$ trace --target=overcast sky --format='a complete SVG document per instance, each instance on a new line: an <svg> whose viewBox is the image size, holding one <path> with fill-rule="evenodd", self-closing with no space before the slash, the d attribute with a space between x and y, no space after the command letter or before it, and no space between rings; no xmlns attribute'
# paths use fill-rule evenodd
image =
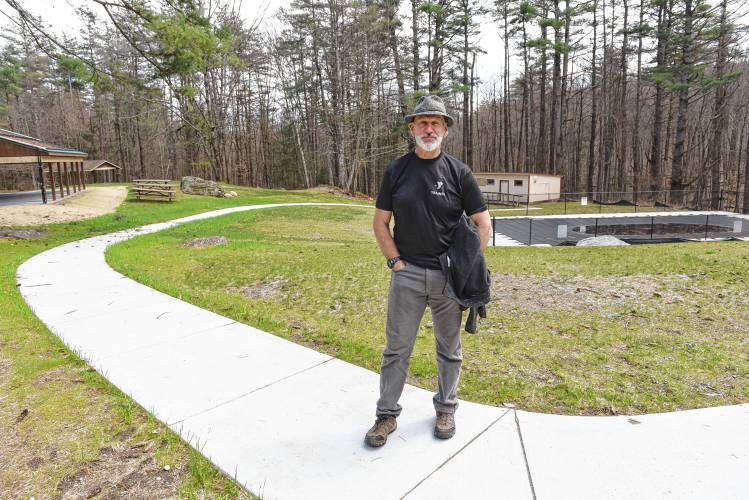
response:
<svg viewBox="0 0 749 500"><path fill-rule="evenodd" d="M82 5L87 6L104 18L106 15L101 7L92 1L82 0L23 0L24 7L34 14L41 17L46 24L53 24L53 30L60 34L64 32L74 34L81 28L74 9ZM477 55L476 75L486 82L490 81L493 76L501 74L502 52L501 41L496 23L488 21L482 27L482 32L479 44L487 53ZM235 5L240 5L240 10L246 21L252 22L265 12L265 25L273 23L273 13L280 7L288 5L289 0L242 0L235 0ZM0 27L10 26L11 21L6 17L15 13L7 4L0 0ZM404 21L404 28L410 27L410 2L402 2L401 14Z"/></svg>

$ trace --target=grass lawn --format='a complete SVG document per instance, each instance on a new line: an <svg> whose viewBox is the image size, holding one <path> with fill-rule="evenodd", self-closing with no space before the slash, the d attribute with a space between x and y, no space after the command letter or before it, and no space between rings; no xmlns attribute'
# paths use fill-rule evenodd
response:
<svg viewBox="0 0 749 500"><path fill-rule="evenodd" d="M607 248L491 248L486 251L494 279L494 299L478 335L464 335L464 369L460 390L461 398L491 404L512 403L525 410L571 414L646 413L749 402L749 297L744 293L749 275L749 245L740 241L698 244L643 245ZM292 207L235 214L193 223L112 246L107 255L110 265L138 281L208 309L373 370L378 370L384 339L385 308L390 276L370 232L372 210L331 207ZM410 383L430 389L436 389L436 364L429 316L422 323L412 361ZM190 239L224 235L229 244L199 248L183 244Z"/></svg>
<svg viewBox="0 0 749 500"><path fill-rule="evenodd" d="M126 228L231 206L266 203L310 201L349 201L323 192L303 191L292 192L232 187L240 196L222 199L181 195L172 203L127 201L113 214L84 221L36 227L46 236L33 240L0 239L0 411L0 495L5 498L62 496L66 497L107 496L115 492L119 495L144 497L233 498L250 496L202 457L73 354L33 315L18 291L15 277L17 266L33 255L66 242Z"/></svg>

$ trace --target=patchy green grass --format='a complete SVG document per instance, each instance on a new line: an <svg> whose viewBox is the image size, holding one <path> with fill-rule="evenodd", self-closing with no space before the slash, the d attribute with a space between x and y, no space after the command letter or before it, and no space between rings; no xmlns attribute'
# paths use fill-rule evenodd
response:
<svg viewBox="0 0 749 500"><path fill-rule="evenodd" d="M572 414L646 413L747 402L749 394L749 301L744 291L749 274L749 245L739 242L697 244L644 245L607 248L491 248L486 251L494 277L494 300L478 335L464 335L465 364L459 395L465 399L490 404L512 403L526 410ZM197 222L111 246L107 258L116 269L143 283L206 308L372 370L378 370L384 339L385 308L390 276L371 234L371 210L295 206L243 213ZM418 334L411 366L411 383L430 389L436 389L436 361L428 314ZM228 245L190 249L181 244L188 239L214 236L226 236Z"/></svg>
<svg viewBox="0 0 749 500"><path fill-rule="evenodd" d="M170 203L127 200L115 213L89 220L37 227L47 235L35 240L0 240L0 396L0 490L5 498L106 495L114 494L139 497L240 498L250 496L180 439L73 354L32 313L18 291L15 277L17 266L35 254L66 242L104 233L230 206L280 202L351 201L319 191L297 191L263 190L232 187L240 196L221 199L177 194L177 201Z"/></svg>

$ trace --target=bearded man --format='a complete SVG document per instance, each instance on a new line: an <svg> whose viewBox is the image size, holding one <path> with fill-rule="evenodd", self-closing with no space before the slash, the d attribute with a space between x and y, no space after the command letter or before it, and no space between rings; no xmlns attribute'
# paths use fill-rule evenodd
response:
<svg viewBox="0 0 749 500"><path fill-rule="evenodd" d="M416 143L415 150L395 160L387 167L377 199L373 227L375 237L391 271L386 330L387 343L383 355L380 378L380 396L377 402L375 425L366 433L365 442L372 447L382 446L397 426L396 419L403 409L398 403L403 390L418 329L427 305L431 308L438 366L438 390L433 399L436 415L434 434L437 438L450 439L456 431L454 415L458 405L457 394L462 358L460 331L462 320L462 310L457 302L446 295L446 277L441 268L439 257L450 247L452 231L465 212L480 229L481 250L486 249L491 233L491 223L485 200L469 167L441 150L442 143L454 121L447 113L443 101L437 96L428 95L420 98L413 113L404 118ZM395 219L394 233L389 232L391 216Z"/></svg>

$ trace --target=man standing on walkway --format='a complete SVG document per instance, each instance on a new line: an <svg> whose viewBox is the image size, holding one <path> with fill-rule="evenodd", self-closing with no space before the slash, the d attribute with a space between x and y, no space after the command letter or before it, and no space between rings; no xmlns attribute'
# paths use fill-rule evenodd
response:
<svg viewBox="0 0 749 500"><path fill-rule="evenodd" d="M387 342L383 355L380 379L380 397L377 403L376 422L364 438L369 446L382 446L396 427L396 420L402 409L398 402L403 390L418 329L427 304L432 312L438 364L438 390L433 399L437 415L434 431L436 438L449 439L455 434L454 414L457 407L457 390L462 360L460 336L462 312L457 302L445 295L446 278L441 269L439 258L451 245L451 232L465 212L480 229L482 251L487 246L491 233L491 223L485 200L469 167L441 150L441 144L453 122L440 98L432 95L420 98L413 113L404 118L416 143L415 150L395 160L387 167L377 199L373 227L377 242L392 272L388 303L386 334ZM391 215L395 218L394 235L389 231Z"/></svg>

